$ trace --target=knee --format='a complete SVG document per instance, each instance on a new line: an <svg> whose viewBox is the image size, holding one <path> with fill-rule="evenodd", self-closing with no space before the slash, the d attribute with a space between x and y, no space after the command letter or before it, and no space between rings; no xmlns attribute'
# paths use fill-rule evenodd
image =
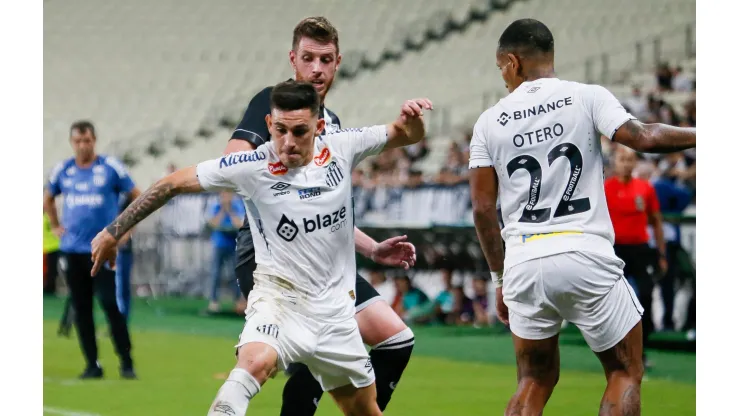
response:
<svg viewBox="0 0 740 416"><path fill-rule="evenodd" d="M245 344L245 346L240 347L237 353L237 367L245 370L262 385L270 378L274 376L277 372L277 365L276 358L270 354L253 353L248 351Z"/></svg>

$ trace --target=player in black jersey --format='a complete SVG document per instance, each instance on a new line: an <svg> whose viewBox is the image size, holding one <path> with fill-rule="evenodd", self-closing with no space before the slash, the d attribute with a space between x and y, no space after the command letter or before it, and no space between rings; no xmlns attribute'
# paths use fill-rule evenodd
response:
<svg viewBox="0 0 740 416"><path fill-rule="evenodd" d="M410 358L414 343L413 333L365 279L358 275L356 281L356 318L364 342L371 347L370 356L376 375L377 401L381 410L385 409ZM325 107L323 102L331 86L341 58L339 51L337 31L329 21L322 17L309 17L298 23L293 32L292 49L289 56L297 80L312 82L319 93L322 103L319 117L325 120L325 132L330 133L340 129L340 121L336 114ZM240 123L233 133L224 153L251 150L271 139L265 119L270 112L270 94L273 87L267 87L252 98ZM314 414L323 391L306 366L300 364L291 367L291 376L284 388L281 416L305 416ZM414 265L415 253L413 245L405 241L405 236L395 237L379 243L355 228L356 251L380 264L408 268ZM245 300L253 286L253 273L256 267L249 221L245 220L237 238L237 258L236 275Z"/></svg>

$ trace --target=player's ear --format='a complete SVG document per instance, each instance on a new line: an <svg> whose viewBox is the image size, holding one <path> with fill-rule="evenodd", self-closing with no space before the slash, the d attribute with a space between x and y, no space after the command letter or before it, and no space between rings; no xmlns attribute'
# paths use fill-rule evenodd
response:
<svg viewBox="0 0 740 416"><path fill-rule="evenodd" d="M269 131L270 130L271 130L272 123L272 119L271 114L267 114L265 117L265 121Z"/></svg>
<svg viewBox="0 0 740 416"><path fill-rule="evenodd" d="M297 70L296 63L296 55L295 51L291 49L289 52L289 59L291 66L295 72Z"/></svg>
<svg viewBox="0 0 740 416"><path fill-rule="evenodd" d="M511 63L511 67L513 71L516 75L520 75L521 71L521 62L519 58L515 55L511 53L508 53L507 56L509 59Z"/></svg>
<svg viewBox="0 0 740 416"><path fill-rule="evenodd" d="M337 56L336 63L336 68L338 69L340 64L341 64L342 59L342 55L340 52Z"/></svg>
<svg viewBox="0 0 740 416"><path fill-rule="evenodd" d="M315 136L320 136L323 131L325 127L325 120L322 118L317 120L317 127L316 129Z"/></svg>

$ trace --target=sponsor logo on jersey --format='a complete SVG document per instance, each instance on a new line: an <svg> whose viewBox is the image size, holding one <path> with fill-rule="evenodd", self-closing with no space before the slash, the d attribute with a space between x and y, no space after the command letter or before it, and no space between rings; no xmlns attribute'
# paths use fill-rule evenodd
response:
<svg viewBox="0 0 740 416"><path fill-rule="evenodd" d="M66 188L71 187L73 184L73 180L69 178L66 178L62 179L62 186Z"/></svg>
<svg viewBox="0 0 740 416"><path fill-rule="evenodd" d="M268 170L271 174L276 175L283 175L287 173L288 169L282 162L278 161L279 162L272 163L268 163Z"/></svg>
<svg viewBox="0 0 740 416"><path fill-rule="evenodd" d="M559 123L557 123L551 127L549 126L533 131L514 135L513 140L513 144L518 148L522 147L525 145L532 145L536 143L541 143L554 138L562 136L564 133L564 127Z"/></svg>
<svg viewBox="0 0 740 416"><path fill-rule="evenodd" d="M331 153L329 149L325 147L320 153L320 154L315 157L314 156L314 161L317 166L323 166L329 161L331 157Z"/></svg>
<svg viewBox="0 0 740 416"><path fill-rule="evenodd" d="M276 230L278 235L286 241L290 242L290 241L294 240L298 233L299 229L295 222L289 219L283 214Z"/></svg>
<svg viewBox="0 0 740 416"><path fill-rule="evenodd" d="M540 115L545 114L563 107L573 105L572 97L566 97L566 98L553 101L542 105L534 106L530 108L519 110L513 112L513 116L514 120L518 120Z"/></svg>
<svg viewBox="0 0 740 416"><path fill-rule="evenodd" d="M105 168L101 165L97 165L93 167L93 173L96 174L102 174L105 172Z"/></svg>
<svg viewBox="0 0 740 416"><path fill-rule="evenodd" d="M312 188L309 188L298 190L298 194L300 199L302 200L314 198L320 196L321 194L320 188L316 187Z"/></svg>
<svg viewBox="0 0 740 416"><path fill-rule="evenodd" d="M326 184L332 188L338 186L344 177L343 173L336 161L332 161L326 168Z"/></svg>
<svg viewBox="0 0 740 416"><path fill-rule="evenodd" d="M74 185L75 189L75 190L83 192L86 191L88 191L90 187L88 182L81 182Z"/></svg>
<svg viewBox="0 0 740 416"><path fill-rule="evenodd" d="M70 194L65 197L65 205L69 208L73 208L78 206L99 207L103 205L103 196L99 194L86 194L80 195Z"/></svg>
<svg viewBox="0 0 740 416"><path fill-rule="evenodd" d="M497 118L498 123L504 126L508 123L511 117L505 112L504 112Z"/></svg>
<svg viewBox="0 0 740 416"><path fill-rule="evenodd" d="M253 152L248 152L236 153L232 154L222 157L220 161L219 168L223 168L232 166L238 164L248 162L253 162L260 161L266 159L266 154L263 152L251 151Z"/></svg>
<svg viewBox="0 0 740 416"><path fill-rule="evenodd" d="M102 187L105 186L106 182L106 177L103 175L94 175L93 178L93 184L98 187Z"/></svg>
<svg viewBox="0 0 740 416"><path fill-rule="evenodd" d="M280 196L290 194L290 191L286 190L290 187L290 185L284 182L278 182L269 188L273 189L279 192L274 193L273 196Z"/></svg>
<svg viewBox="0 0 740 416"><path fill-rule="evenodd" d="M346 212L346 208L342 207L341 209L325 215L317 214L315 217L303 219L304 232L307 234L326 228L330 228L331 232L337 231L347 226Z"/></svg>
<svg viewBox="0 0 740 416"><path fill-rule="evenodd" d="M257 331L263 334L272 336L276 338L277 338L279 333L279 329L278 325L274 324L267 324L263 325L260 325L256 327Z"/></svg>

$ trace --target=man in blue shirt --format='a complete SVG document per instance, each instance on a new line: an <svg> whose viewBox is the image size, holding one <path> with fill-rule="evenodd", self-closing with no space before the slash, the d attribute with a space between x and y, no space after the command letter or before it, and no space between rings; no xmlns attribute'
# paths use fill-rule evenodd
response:
<svg viewBox="0 0 740 416"><path fill-rule="evenodd" d="M128 240L119 245L119 250L116 263L115 277L116 293L116 300L119 310L128 322L131 306L131 289L130 276L133 263L133 245L132 240L129 236ZM131 193L121 195L120 200L120 213L133 201Z"/></svg>
<svg viewBox="0 0 740 416"><path fill-rule="evenodd" d="M239 299L241 293L233 275L235 264L236 239L239 228L243 225L243 219L246 215L244 204L230 192L221 192L217 201L208 208L207 221L212 230L211 240L213 245L213 255L212 278L209 298L210 302L208 312L218 312L219 308L218 297L218 292L222 269L225 265L230 275L229 280L233 286L235 300Z"/></svg>
<svg viewBox="0 0 740 416"><path fill-rule="evenodd" d="M44 207L49 217L52 229L60 238L61 264L66 276L75 313L75 323L86 366L81 378L102 378L104 372L97 361L98 354L93 316L93 293L96 292L109 324L115 348L121 362L121 376L130 379L135 377L131 355L131 343L126 320L119 310L116 301L115 273L108 264L95 278L91 277L92 264L91 257L91 242L99 230L115 219L119 211L119 196L128 193L133 200L140 194L120 161L95 153L96 136L94 126L85 120L72 124L70 131L70 140L75 156L58 163L51 173L45 190ZM55 197L63 195L63 209L61 222L56 211Z"/></svg>

